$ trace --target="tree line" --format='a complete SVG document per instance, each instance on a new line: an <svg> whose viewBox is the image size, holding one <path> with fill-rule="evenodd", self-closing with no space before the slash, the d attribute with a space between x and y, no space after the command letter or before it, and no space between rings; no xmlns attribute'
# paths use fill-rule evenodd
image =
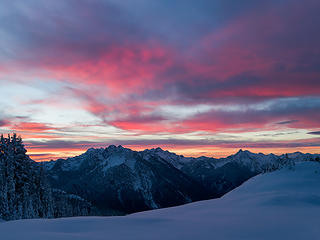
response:
<svg viewBox="0 0 320 240"><path fill-rule="evenodd" d="M26 150L23 143L22 138L14 133L5 137L1 134L0 141L0 219L9 220L32 218L47 218L82 215L89 215L91 209L91 205L83 199L78 199L67 193L54 191L50 186L47 180L44 166L34 161L26 154Z"/></svg>

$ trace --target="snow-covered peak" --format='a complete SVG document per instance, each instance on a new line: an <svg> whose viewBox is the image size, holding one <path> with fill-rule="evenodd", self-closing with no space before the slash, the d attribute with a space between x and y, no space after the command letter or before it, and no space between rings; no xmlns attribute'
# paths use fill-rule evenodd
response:
<svg viewBox="0 0 320 240"><path fill-rule="evenodd" d="M152 159L152 156L157 156L161 158L167 162L171 164L178 169L181 169L186 162L188 162L194 158L191 158L185 157L182 155L178 155L172 152L170 152L166 150L164 150L159 147L157 148L147 149L139 153L143 154L142 155L144 159L148 160Z"/></svg>
<svg viewBox="0 0 320 240"><path fill-rule="evenodd" d="M245 156L246 157L256 157L254 156L259 155L254 153L253 153L248 150L244 150L240 149L235 155L234 153L234 156L238 156L241 157Z"/></svg>
<svg viewBox="0 0 320 240"><path fill-rule="evenodd" d="M130 153L129 154L133 152L134 152L134 151L128 148L126 148L120 145L117 146L113 145L109 145L106 149L105 147L105 152L107 152L111 154L112 153L128 153L126 154Z"/></svg>
<svg viewBox="0 0 320 240"><path fill-rule="evenodd" d="M123 164L128 165L126 166L130 167L133 171L136 160L136 155L135 157L136 152L131 150L132 149L125 148L120 145L119 146L111 145L105 149L103 156L104 158L101 164L103 166L103 170L105 171L110 168L116 166Z"/></svg>
<svg viewBox="0 0 320 240"><path fill-rule="evenodd" d="M134 168L135 159L133 155L134 151L120 146L111 145L106 148L90 148L84 153L78 156L65 159L61 159L53 163L49 162L47 168L50 171L53 167L57 167L64 171L77 171L81 168L86 168L90 169L91 168L98 167L104 171L112 167L124 164L131 168Z"/></svg>
<svg viewBox="0 0 320 240"><path fill-rule="evenodd" d="M300 153L302 152L293 152L295 153L291 153L283 154L279 157L283 158L287 158L286 157L295 161L296 162L315 160L316 158L320 158L320 154Z"/></svg>
<svg viewBox="0 0 320 240"><path fill-rule="evenodd" d="M106 150L111 151L121 151L127 149L127 148L122 147L124 146L118 145L119 146L113 145L109 145L106 149Z"/></svg>
<svg viewBox="0 0 320 240"><path fill-rule="evenodd" d="M277 156L273 154L266 155L261 153L256 154L249 151L240 149L237 153L228 157L227 156L228 161L234 161L250 168L252 171L259 172L265 171L269 169L275 169L279 168L282 164L281 159Z"/></svg>
<svg viewBox="0 0 320 240"><path fill-rule="evenodd" d="M257 154L255 154L247 150L244 150L244 151L241 149L235 154L228 157L231 158L234 160L242 161L251 160L256 157Z"/></svg>

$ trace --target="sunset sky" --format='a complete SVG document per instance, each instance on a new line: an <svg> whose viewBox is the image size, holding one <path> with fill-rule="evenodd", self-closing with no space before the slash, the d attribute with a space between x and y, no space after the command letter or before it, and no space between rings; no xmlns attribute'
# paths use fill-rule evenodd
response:
<svg viewBox="0 0 320 240"><path fill-rule="evenodd" d="M257 152L269 153L302 152L320 153L320 0L240 0L61 0L50 1L30 0L1 0L0 5L0 132L5 134L15 132L21 134L31 157L36 160L45 160L76 155L91 147L105 147L111 144L121 145L137 150L158 147L189 156L203 155L217 157L229 155L241 148Z"/></svg>

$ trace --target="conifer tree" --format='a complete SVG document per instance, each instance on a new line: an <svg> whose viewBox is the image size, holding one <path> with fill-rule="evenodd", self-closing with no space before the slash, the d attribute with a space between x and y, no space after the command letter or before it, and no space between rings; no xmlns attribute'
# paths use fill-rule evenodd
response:
<svg viewBox="0 0 320 240"><path fill-rule="evenodd" d="M7 220L26 218L45 217L43 218L53 217L53 204L51 194L51 189L46 180L44 169L30 159L26 153L27 152L23 144L21 137L14 134L11 136L10 134L6 139L2 134L0 138L0 218Z"/></svg>

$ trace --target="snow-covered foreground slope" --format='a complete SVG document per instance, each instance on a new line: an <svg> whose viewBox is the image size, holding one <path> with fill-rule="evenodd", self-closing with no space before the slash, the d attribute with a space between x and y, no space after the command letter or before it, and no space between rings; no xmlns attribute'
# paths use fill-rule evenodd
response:
<svg viewBox="0 0 320 240"><path fill-rule="evenodd" d="M197 202L182 206L138 213L122 217L82 217L46 220L40 219L12 221L0 224L0 239L10 240L15 239L49 240L54 239L115 239L119 240L124 239L209 239L255 239L320 239L319 221L320 217L320 164L315 162L304 162L296 164L295 170L284 169L274 172L260 175L251 179L238 188L219 199Z"/></svg>

